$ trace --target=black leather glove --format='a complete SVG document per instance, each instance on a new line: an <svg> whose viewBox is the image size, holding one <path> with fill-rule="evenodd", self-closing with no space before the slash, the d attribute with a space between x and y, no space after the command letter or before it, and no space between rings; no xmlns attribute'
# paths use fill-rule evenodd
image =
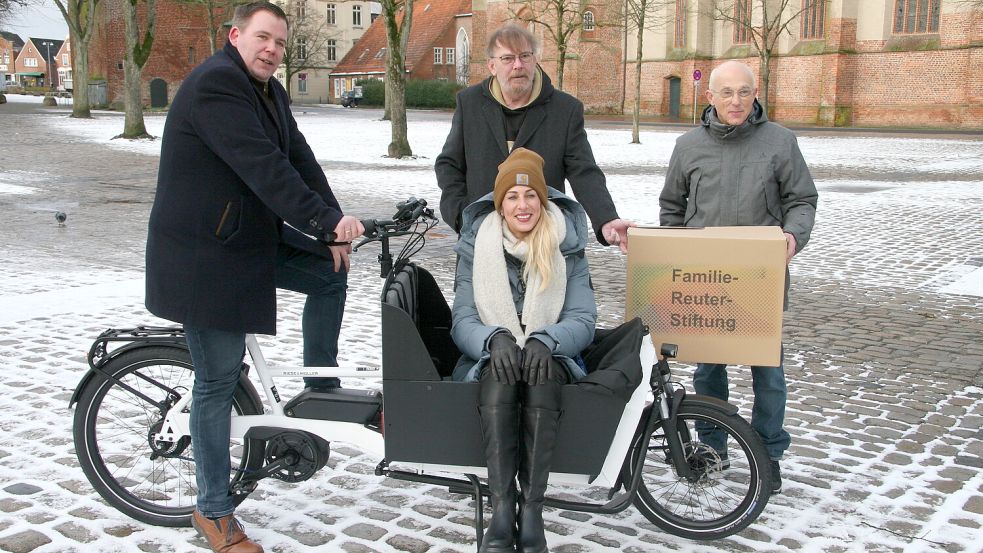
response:
<svg viewBox="0 0 983 553"><path fill-rule="evenodd" d="M542 342L532 338L527 340L522 352L522 378L528 385L540 385L545 384L552 378L551 367L552 351Z"/></svg>
<svg viewBox="0 0 983 553"><path fill-rule="evenodd" d="M493 376L499 382L506 382L510 385L514 385L521 378L520 370L522 351L518 346L513 336L507 332L499 332L492 337L489 344L490 359L489 364L493 372Z"/></svg>

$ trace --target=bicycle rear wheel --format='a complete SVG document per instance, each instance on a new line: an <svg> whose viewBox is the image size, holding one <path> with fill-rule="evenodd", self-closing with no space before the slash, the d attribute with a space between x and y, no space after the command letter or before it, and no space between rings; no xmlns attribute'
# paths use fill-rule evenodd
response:
<svg viewBox="0 0 983 553"><path fill-rule="evenodd" d="M744 529L760 515L769 498L770 465L767 453L756 433L744 419L737 415L728 415L712 407L684 400L680 406L675 431L679 434L687 461L695 476L690 479L680 477L671 460L664 424L659 424L650 435L638 434L632 447L626 478L631 478L640 456L645 456L639 488L634 498L634 504L647 519L669 533L694 540L715 540L731 535ZM697 423L715 426L727 434L727 449L721 453L699 441L696 428Z"/></svg>
<svg viewBox="0 0 983 553"><path fill-rule="evenodd" d="M81 393L75 412L73 430L76 453L86 476L97 492L115 508L135 519L153 525L178 527L189 526L197 495L193 449L189 436L172 445L155 442L152 437L159 429L165 414L160 405L173 405L178 398L168 394L165 387L182 394L190 392L195 379L189 352L177 348L149 346L129 350L108 361L104 368L109 374L158 403L151 403L129 391L113 380L94 377ZM259 469L263 463L264 442L260 440L233 440L230 446L232 460L230 480L234 482L247 472ZM254 388L243 374L234 394L232 415L262 414L262 408Z"/></svg>

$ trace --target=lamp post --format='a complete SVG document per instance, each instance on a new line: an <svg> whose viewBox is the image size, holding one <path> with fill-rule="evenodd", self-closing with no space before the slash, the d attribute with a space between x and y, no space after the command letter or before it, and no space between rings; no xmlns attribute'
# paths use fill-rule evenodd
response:
<svg viewBox="0 0 983 553"><path fill-rule="evenodd" d="M41 44L46 46L46 51L47 55L46 60L46 67L48 83L49 88L53 88L53 82L51 78L51 69L50 46L54 44L50 41L42 41Z"/></svg>

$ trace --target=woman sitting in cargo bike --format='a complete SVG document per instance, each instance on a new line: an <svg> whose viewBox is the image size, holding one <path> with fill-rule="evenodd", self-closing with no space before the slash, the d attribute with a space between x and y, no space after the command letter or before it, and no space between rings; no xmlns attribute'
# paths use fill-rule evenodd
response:
<svg viewBox="0 0 983 553"><path fill-rule="evenodd" d="M541 507L601 514L615 514L633 505L650 521L674 535L701 540L719 539L741 531L758 517L768 500L769 459L758 437L732 404L689 393L672 376L668 361L676 348L663 344L659 360L646 329L637 318L612 329L594 329L595 313L583 252L586 223L582 209L570 199L539 186L540 180L512 175L501 195L483 199L466 209L454 315L432 274L412 261L437 219L422 199L402 202L391 220L366 221L366 242L380 242L383 285L381 301L382 371L357 366L313 368L318 376L381 377L383 392L358 390L305 391L290 399L279 395L272 379L310 373L311 368L269 366L254 335L247 337L250 365L244 363L233 403L230 490L236 504L247 498L266 477L301 483L325 467L332 443L347 443L379 459L375 475L440 486L474 498L476 540L481 551L546 551ZM197 497L188 427L193 371L181 327L139 327L104 331L89 350L89 370L73 395L75 445L80 464L92 485L109 503L144 523L188 527ZM726 455L699 440L696 425L714 425L728 435ZM582 501L570 494L589 487L607 489L606 499ZM537 246L538 228L552 224L557 235L551 247ZM495 500L487 540L482 534L484 496ZM247 372L251 365L267 400L261 400ZM543 498L548 483L568 488L560 494ZM523 489L522 510L517 516L516 473ZM404 243L394 260L389 248L392 238ZM479 482L487 467L488 485Z"/></svg>
<svg viewBox="0 0 983 553"><path fill-rule="evenodd" d="M496 552L515 551L517 492L515 481L517 473L522 495L519 504L518 541L521 552L547 552L542 515L543 503L560 416L561 386L586 375L580 352L592 342L597 315L585 251L587 222L583 208L576 201L545 185L542 157L528 149L516 148L500 166L493 191L464 210L461 237L456 249L459 256L455 293L452 338L463 354L453 374L454 380L480 381L479 410L493 514L481 551Z"/></svg>

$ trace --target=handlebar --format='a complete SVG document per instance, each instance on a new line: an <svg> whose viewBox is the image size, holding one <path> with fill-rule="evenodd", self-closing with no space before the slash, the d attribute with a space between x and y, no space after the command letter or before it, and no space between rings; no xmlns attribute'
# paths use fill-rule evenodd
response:
<svg viewBox="0 0 983 553"><path fill-rule="evenodd" d="M396 212L391 219L364 219L360 220L364 228L362 239L355 248L372 241L376 241L389 236L395 236L406 230L422 218L430 219L435 218L432 209L427 207L427 200L412 197L396 205ZM326 233L324 240L330 245L337 244L336 240L337 236L333 233Z"/></svg>
<svg viewBox="0 0 983 553"><path fill-rule="evenodd" d="M361 219L364 229L363 236L371 240L378 239L381 234L389 234L405 230L423 216L433 217L433 210L426 207L428 201L412 197L396 205L397 210L391 219Z"/></svg>

